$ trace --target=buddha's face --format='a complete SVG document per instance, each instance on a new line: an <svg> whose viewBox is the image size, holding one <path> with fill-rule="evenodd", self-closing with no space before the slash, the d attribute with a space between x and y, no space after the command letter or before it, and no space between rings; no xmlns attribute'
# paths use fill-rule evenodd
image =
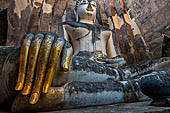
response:
<svg viewBox="0 0 170 113"><path fill-rule="evenodd" d="M97 6L95 1L89 0L79 0L78 4L77 2L77 7L76 11L80 20L83 19L87 20L94 21L94 20L96 17L96 10Z"/></svg>

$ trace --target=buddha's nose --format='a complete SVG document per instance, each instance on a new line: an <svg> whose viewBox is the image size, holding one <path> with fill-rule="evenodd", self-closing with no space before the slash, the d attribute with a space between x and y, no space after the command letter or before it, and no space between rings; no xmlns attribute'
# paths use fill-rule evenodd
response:
<svg viewBox="0 0 170 113"><path fill-rule="evenodd" d="M88 4L87 11L93 11L91 4Z"/></svg>

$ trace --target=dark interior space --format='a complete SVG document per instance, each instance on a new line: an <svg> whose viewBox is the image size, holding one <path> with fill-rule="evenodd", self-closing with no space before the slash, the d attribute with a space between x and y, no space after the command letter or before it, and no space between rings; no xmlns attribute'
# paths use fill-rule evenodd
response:
<svg viewBox="0 0 170 113"><path fill-rule="evenodd" d="M0 12L0 46L2 46L6 45L7 37L8 21L7 18L7 9Z"/></svg>
<svg viewBox="0 0 170 113"><path fill-rule="evenodd" d="M162 57L169 57L170 55L169 56L170 48L170 38L169 38L165 36L164 37L164 38L162 46Z"/></svg>

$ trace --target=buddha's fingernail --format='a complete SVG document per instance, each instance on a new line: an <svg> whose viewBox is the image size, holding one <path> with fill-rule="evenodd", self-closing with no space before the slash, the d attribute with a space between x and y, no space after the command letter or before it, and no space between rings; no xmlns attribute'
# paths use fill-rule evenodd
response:
<svg viewBox="0 0 170 113"><path fill-rule="evenodd" d="M69 69L69 64L67 63L65 63L63 67L64 72L67 72Z"/></svg>
<svg viewBox="0 0 170 113"><path fill-rule="evenodd" d="M31 86L29 85L25 85L25 86L22 92L22 95L29 95L31 91Z"/></svg>
<svg viewBox="0 0 170 113"><path fill-rule="evenodd" d="M23 83L21 82L17 82L15 89L16 90L21 90L23 87Z"/></svg>
<svg viewBox="0 0 170 113"><path fill-rule="evenodd" d="M48 92L50 85L49 84L45 84L43 87L42 93L43 92L44 93L48 93Z"/></svg>
<svg viewBox="0 0 170 113"><path fill-rule="evenodd" d="M32 93L32 94L29 101L30 104L36 104L38 102L40 95L39 93Z"/></svg>
<svg viewBox="0 0 170 113"><path fill-rule="evenodd" d="M98 61L102 61L102 58L97 58Z"/></svg>

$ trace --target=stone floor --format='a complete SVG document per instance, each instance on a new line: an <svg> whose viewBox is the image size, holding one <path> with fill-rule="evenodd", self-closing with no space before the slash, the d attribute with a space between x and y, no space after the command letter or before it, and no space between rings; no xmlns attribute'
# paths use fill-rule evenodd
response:
<svg viewBox="0 0 170 113"><path fill-rule="evenodd" d="M130 103L126 103L110 105L100 106L84 108L78 109L74 109L58 111L45 112L41 112L42 113L170 113L170 107L159 107L149 106L150 101L145 101L147 102ZM0 113L11 113L6 110L0 110ZM39 112L37 112L37 113L41 113Z"/></svg>
<svg viewBox="0 0 170 113"><path fill-rule="evenodd" d="M151 101L146 101L146 102L130 103L124 103L120 104L108 105L102 106L92 107L77 109L66 110L60 111L54 111L49 113L170 113L170 107L159 107L149 106L150 102ZM46 113L48 112L44 112L42 113Z"/></svg>

